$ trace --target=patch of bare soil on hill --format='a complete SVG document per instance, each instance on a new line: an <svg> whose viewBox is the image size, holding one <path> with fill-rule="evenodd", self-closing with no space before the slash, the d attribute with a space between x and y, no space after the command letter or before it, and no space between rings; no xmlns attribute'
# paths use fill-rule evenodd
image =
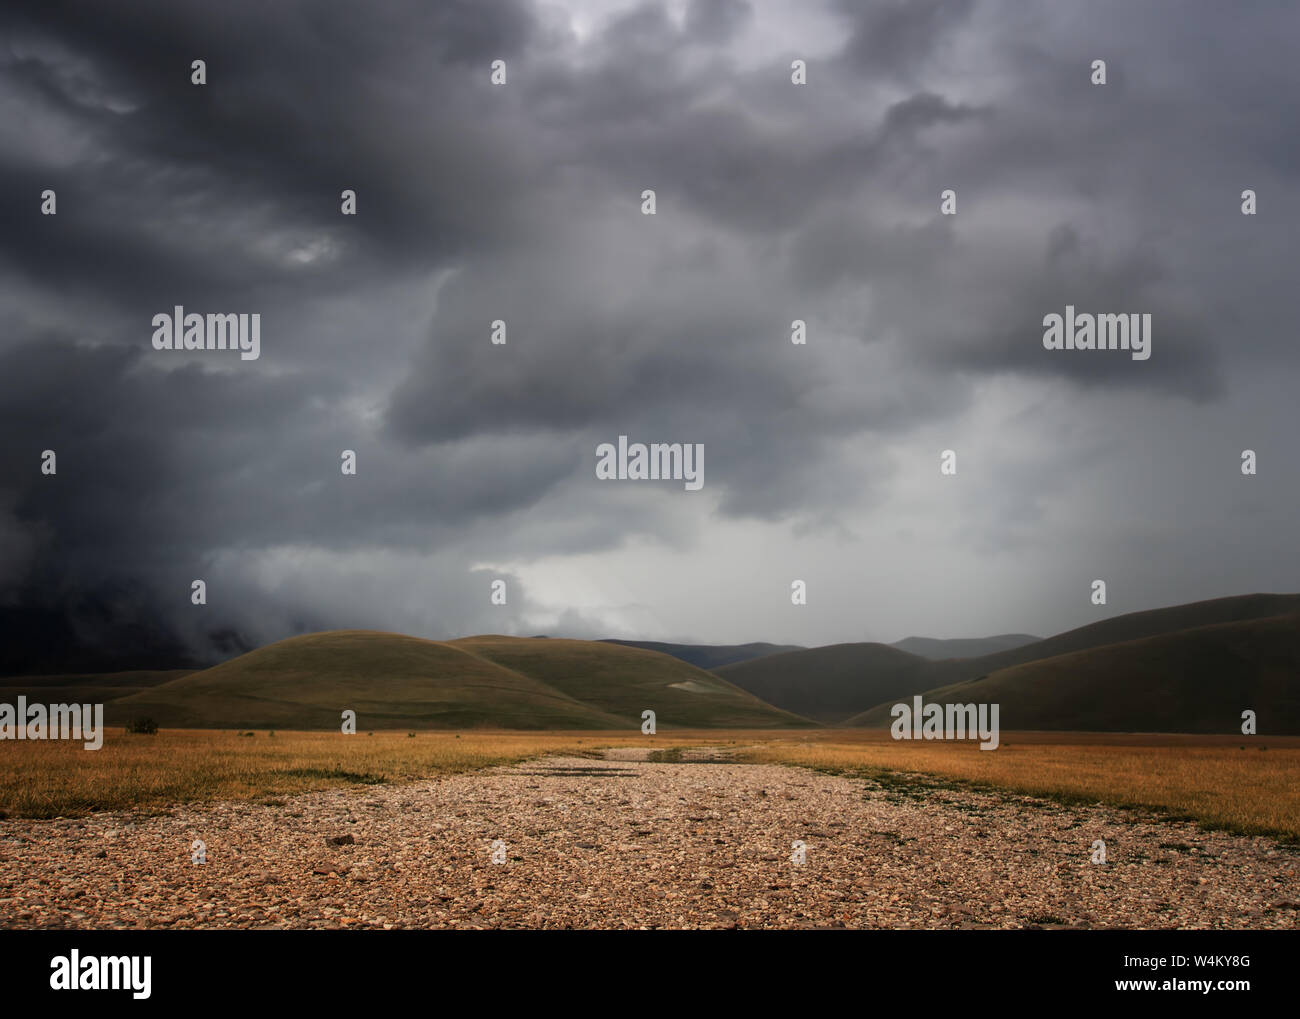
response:
<svg viewBox="0 0 1300 1019"><path fill-rule="evenodd" d="M1265 838L1243 838L1103 807L1067 807L1019 796L961 790L899 778L885 784L778 766L729 764L725 747L681 751L609 750L607 759L557 758L417 783L311 793L271 806L223 802L135 820L120 814L52 821L0 820L0 926L92 928L413 927L911 927L1026 926L1290 928L1300 927L1299 855ZM1094 840L1105 840L1107 863L1092 864ZM206 863L192 863L193 840L205 842Z"/></svg>

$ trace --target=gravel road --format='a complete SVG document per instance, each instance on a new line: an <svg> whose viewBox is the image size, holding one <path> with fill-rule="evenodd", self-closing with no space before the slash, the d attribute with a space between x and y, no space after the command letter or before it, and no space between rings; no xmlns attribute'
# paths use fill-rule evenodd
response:
<svg viewBox="0 0 1300 1019"><path fill-rule="evenodd" d="M902 782L885 785L779 766L718 763L705 751L682 763L650 763L643 750L607 751L607 759L558 758L410 784L336 790L293 797L280 805L217 803L136 819L121 814L46 821L0 820L0 927L98 928L427 927L627 928L644 927L1021 927L1026 926L1288 928L1300 927L1300 854L1270 840L1207 832L1106 807L1066 807L1021 797ZM1105 840L1107 863L1091 863L1094 840ZM206 844L206 863L192 862L193 840Z"/></svg>

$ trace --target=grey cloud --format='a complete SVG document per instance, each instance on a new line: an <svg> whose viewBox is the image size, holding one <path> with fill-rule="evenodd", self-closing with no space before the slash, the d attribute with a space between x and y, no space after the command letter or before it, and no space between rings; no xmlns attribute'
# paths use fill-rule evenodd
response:
<svg viewBox="0 0 1300 1019"><path fill-rule="evenodd" d="M753 15L753 6L744 0L692 0L686 14L685 32L689 37L713 44L728 42Z"/></svg>
<svg viewBox="0 0 1300 1019"><path fill-rule="evenodd" d="M880 554L874 536L913 528L897 501L951 430L976 421L968 444L998 445L990 386L1070 398L1070 408L1173 449L1190 413L1222 415L1263 446L1281 412L1254 387L1296 371L1289 323L1298 196L1288 102L1296 84L1291 8L1112 4L1082 8L990 2L835 4L843 39L794 88L785 51L735 67L729 51L767 9L735 0L691 3L680 23L663 4L638 4L581 40L558 9L515 2L435 4L159 3L110 8L88 3L10 3L0 15L0 139L0 468L0 597L23 662L59 633L79 649L67 661L120 660L128 633L156 659L232 650L301 629L365 623L443 636L555 618L595 636L600 614L542 606L519 577L518 614L493 617L476 565L621 553L632 537L676 549L753 524L787 528L792 548L831 535L848 570ZM1036 528L1064 534L1096 508L1070 509L1045 434L1006 465L979 504L936 503L934 528L981 555L1034 548ZM212 355L165 360L148 347L150 316L173 305L263 314L263 360L245 365ZM693 501L667 484L632 492L594 480L594 445L617 436L706 444L707 494ZM1153 313L1153 359L1042 350L1042 316L1071 303L1085 310ZM766 602L696 607L700 636L811 641L811 635L733 632L740 618L762 628ZM1046 630L1073 621L1025 580L1000 629ZM1109 439L1074 467L1101 490L1127 479ZM1164 548L1143 591L1172 602L1187 569ZM216 579L212 610L199 620L183 606L195 563ZM1137 533L1108 505L1107 562L1131 555ZM819 617L819 633L860 640L860 619L844 608ZM636 594L637 605L669 616L681 599L670 587ZM1065 429L1070 419L1043 409L1016 418L1016 429ZM1240 217L1236 195L1259 188L1261 216ZM1110 85L1087 85L1088 62L1108 59ZM60 215L41 217L35 196L56 187ZM60 476L40 478L38 454L57 448ZM340 449L358 450L358 478L338 475ZM339 216L341 188L357 189L360 216ZM210 85L189 86L189 61L208 60ZM487 64L507 59L511 84L492 87ZM938 215L940 190L958 190L958 216ZM1252 574L1224 561L1223 576L1271 576L1252 551ZM809 322L808 347L789 344L791 319ZM641 189L657 190L659 215L639 215ZM734 566L700 550L699 568L725 573ZM495 318L509 323L507 346L487 342ZM1194 525L1213 534L1213 503ZM797 20L787 45L804 52Z"/></svg>

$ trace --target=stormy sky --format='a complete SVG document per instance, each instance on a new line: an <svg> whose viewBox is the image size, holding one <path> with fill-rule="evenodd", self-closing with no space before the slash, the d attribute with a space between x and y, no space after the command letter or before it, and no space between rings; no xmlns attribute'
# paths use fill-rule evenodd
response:
<svg viewBox="0 0 1300 1019"><path fill-rule="evenodd" d="M129 4L11 0L0 13L0 613L8 671L212 660L302 631L359 626L443 638L482 632L802 644L1064 630L1110 614L1230 594L1298 589L1295 308L1300 10L1290 3L772 2L753 0L594 3L137 0ZM177 305L198 313L260 313L261 357L152 348L152 317ZM1043 317L1070 304L1090 313L1151 313L1153 353L1043 350ZM629 440L704 444L704 485L596 479L596 445ZM340 473L341 450L357 451L357 476ZM940 475L941 450L957 452L957 475ZM1245 448L1258 452L1258 476L1240 473ZM357 216L340 214L342 190L356 190ZM790 343L792 319L807 321L807 345ZM190 604L193 579L208 583L207 605ZM1089 602L1095 578L1107 581L1108 605ZM1257 191L1258 215L1240 213L1245 188ZM808 583L807 605L790 604L794 579ZM490 603L495 578L507 580L507 605ZM940 192L952 188L958 214L940 214ZM791 84L794 59L807 61L807 85ZM57 192L57 214L41 215L43 190ZM44 449L57 452L57 475L41 474ZM191 84L193 60L206 61L207 85ZM1090 83L1095 59L1107 61L1107 84ZM496 319L508 323L507 344L489 341ZM491 83L492 61L506 61L506 85ZM640 212L645 188L656 191L656 215Z"/></svg>

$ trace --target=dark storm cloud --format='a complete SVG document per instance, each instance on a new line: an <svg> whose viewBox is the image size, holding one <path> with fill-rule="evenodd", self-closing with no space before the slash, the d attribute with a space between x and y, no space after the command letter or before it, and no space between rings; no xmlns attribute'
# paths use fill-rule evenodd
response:
<svg viewBox="0 0 1300 1019"><path fill-rule="evenodd" d="M223 555L287 546L322 547L337 555L368 548L415 551L453 540L467 522L526 506L572 470L575 450L543 441L450 448L420 459L414 471L408 459L356 439L333 412L341 381L302 372L289 376L214 374L191 364L167 374L165 381L141 351L109 346L88 349L48 337L0 353L6 398L0 402L0 471L18 483L0 529L7 532L3 600L50 614L59 627L99 632L115 619L129 631L146 621L161 634L152 643L167 647L165 623L188 605L190 581L200 576L226 595L219 602L224 615L256 630L257 612L230 595L242 578L230 577L219 588L211 578ZM340 449L356 447L362 484L351 484L338 470ZM58 474L47 478L38 473L44 449L56 452ZM194 635L201 653L225 628L218 626ZM79 644L61 667L81 668ZM307 605L299 614L329 622Z"/></svg>
<svg viewBox="0 0 1300 1019"><path fill-rule="evenodd" d="M839 58L840 65L856 73L873 78L882 75L916 77L930 68L937 49L963 26L974 5L974 0L892 0L871 4L862 4L847 0L839 0L837 6L850 22L850 32Z"/></svg>
<svg viewBox="0 0 1300 1019"><path fill-rule="evenodd" d="M39 463L33 440L58 453L59 475L24 486L13 512L45 521L81 573L112 572L121 550L103 540L129 533L147 571L165 562L231 547L321 542L338 551L376 541L391 548L424 542L475 517L525 505L572 469L573 451L545 441L480 452L492 469L473 470L474 460L451 447L421 462L428 471L423 480L398 456L350 440L348 424L332 419L343 381L318 374L244 376L207 372L192 364L161 377L140 351L109 347L86 349L47 339L39 345L16 347L0 355L0 368L10 387L0 414L0 462L7 477L33 476ZM351 485L339 474L340 450L355 445L366 485ZM241 499L230 499L229 483L251 467L275 483L246 488ZM293 436L293 447L280 448L279 436Z"/></svg>
<svg viewBox="0 0 1300 1019"><path fill-rule="evenodd" d="M745 0L692 0L687 12L684 28L685 35L691 39L713 44L730 40L745 22L753 17L753 7Z"/></svg>
<svg viewBox="0 0 1300 1019"><path fill-rule="evenodd" d="M94 151L95 166L43 167L20 149L9 149L0 167L7 220L24 227L4 234L8 262L38 276L61 275L66 285L92 287L123 301L204 286L211 297L246 291L251 287L302 287L301 273L286 281L241 244L274 231L330 231L353 255L308 282L321 290L414 261L434 265L492 235L497 221L508 221L520 190L508 141L479 130L493 98L486 85L476 88L465 67L493 57L512 58L532 33L532 17L520 4L409 4L362 12L349 3L236 4L217 9L162 2L111 8L93 4L6 5L3 23L13 51L4 78L39 116L67 121ZM67 213L53 237L23 195L54 186ZM340 225L339 193L345 186L359 191L364 215ZM84 101L87 77L130 109L126 112ZM198 89L189 83L189 63L206 59L210 84ZM223 227L232 214L242 228L235 237ZM75 76L63 65L74 58L86 67Z"/></svg>
<svg viewBox="0 0 1300 1019"><path fill-rule="evenodd" d="M979 383L1001 379L1197 405L1228 399L1241 372L1294 369L1288 322L1297 146L1287 105L1296 85L1288 8L1112 4L1083 9L968 2L834 3L839 33L828 52L807 53L798 10L732 0L634 4L580 36L558 8L520 3L157 3L8 3L0 14L0 272L0 596L8 613L46 613L30 633L71 633L88 648L129 632L164 658L184 639L200 656L314 626L402 624L437 636L489 627L481 565L612 549L631 533L678 541L678 504L630 498L593 480L594 445L626 434L649 441L702 442L718 515L855 533L843 519L876 508L904 469L892 453L919 433L972 411ZM152 351L150 317L179 303L193 310L261 312L264 354L258 362ZM1153 358L1042 350L1042 317L1070 305L1092 312L1152 312ZM1015 547L1034 499L1004 499L996 526L961 525ZM777 52L742 63L745 34L769 17L789 17ZM188 582L202 572L215 580L207 617L188 612ZM1236 195L1257 186L1268 215L1243 223ZM809 85L790 86L790 57L810 60ZM1110 85L1088 85L1088 62L1108 58ZM340 449L358 450L358 478L338 474ZM41 217L35 196L56 188L59 216ZM958 190L958 217L938 216L939 192ZM40 477L39 452L58 450L59 476ZM341 189L357 190L359 216L339 216ZM658 215L640 216L641 189L657 190ZM508 61L509 86L488 82L493 59ZM789 344L794 318L808 321L808 347ZM209 85L191 86L189 64L207 60ZM508 345L487 342L496 318L509 323ZM412 564L430 561L432 590Z"/></svg>

